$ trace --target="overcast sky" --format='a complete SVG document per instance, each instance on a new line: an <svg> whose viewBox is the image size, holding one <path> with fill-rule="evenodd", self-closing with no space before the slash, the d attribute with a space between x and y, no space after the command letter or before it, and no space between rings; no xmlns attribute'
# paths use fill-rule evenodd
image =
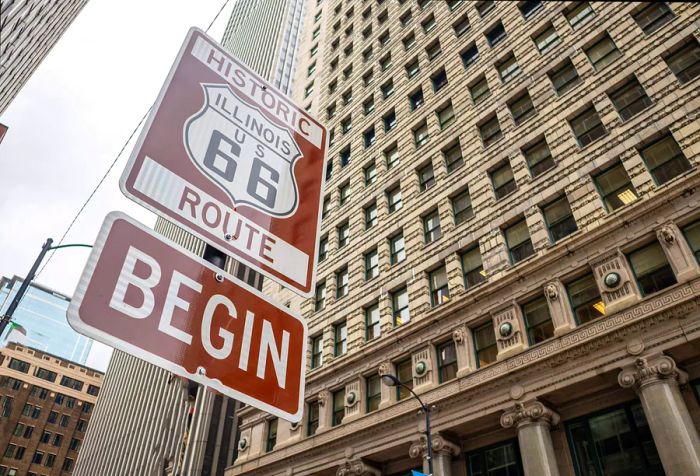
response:
<svg viewBox="0 0 700 476"><path fill-rule="evenodd" d="M0 275L25 277L47 236L57 241L121 148L124 142L154 100L189 28L195 25L205 30L226 0L90 0L0 118L10 128L0 148ZM133 145L133 140L67 237L65 243L93 243L105 215L112 210L121 210L150 226L155 223L155 216L122 196L118 187L118 180ZM89 252L85 247L58 251L36 281L67 295L73 294ZM87 365L104 370L111 354L109 347L97 343ZM208 34L220 41L235 0L231 0Z"/></svg>

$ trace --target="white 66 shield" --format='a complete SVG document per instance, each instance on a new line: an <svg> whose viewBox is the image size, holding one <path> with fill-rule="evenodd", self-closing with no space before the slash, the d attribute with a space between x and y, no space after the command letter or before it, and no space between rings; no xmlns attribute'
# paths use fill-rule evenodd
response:
<svg viewBox="0 0 700 476"><path fill-rule="evenodd" d="M293 169L295 161L301 157L301 153L288 130L278 127L264 118L260 111L244 102L226 84L203 84L205 102L202 109L185 123L184 141L189 157L202 171L223 188L236 204L246 204L266 213L277 216L288 216L295 211L298 201L298 187L294 180Z"/></svg>

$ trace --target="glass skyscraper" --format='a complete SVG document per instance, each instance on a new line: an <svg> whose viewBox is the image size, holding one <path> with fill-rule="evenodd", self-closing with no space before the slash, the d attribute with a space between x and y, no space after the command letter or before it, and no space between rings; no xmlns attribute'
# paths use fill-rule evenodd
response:
<svg viewBox="0 0 700 476"><path fill-rule="evenodd" d="M94 340L76 333L69 325L66 316L66 312L70 302L70 298L43 286L33 283L29 287L20 304L13 315L13 321L23 327L26 331L26 336L21 343L71 361L85 365ZM0 314L4 315L12 300L22 283L22 278L16 276L12 278L0 278ZM11 329L9 325L4 334L0 337L0 341L4 341Z"/></svg>

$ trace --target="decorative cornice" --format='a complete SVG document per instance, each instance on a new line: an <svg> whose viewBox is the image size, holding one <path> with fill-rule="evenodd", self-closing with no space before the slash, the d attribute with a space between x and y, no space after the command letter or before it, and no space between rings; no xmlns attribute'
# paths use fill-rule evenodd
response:
<svg viewBox="0 0 700 476"><path fill-rule="evenodd" d="M544 423L551 427L559 424L560 418L558 414L538 400L534 400L527 402L516 402L512 409L508 410L501 415L500 424L505 428L510 428L514 426L520 428L535 423Z"/></svg>
<svg viewBox="0 0 700 476"><path fill-rule="evenodd" d="M644 387L656 384L663 383L677 382L682 384L687 382L688 377L686 373L678 369L675 362L671 357L661 354L637 358L634 364L624 368L618 375L618 383L624 388L634 388L637 392Z"/></svg>
<svg viewBox="0 0 700 476"><path fill-rule="evenodd" d="M452 456L456 456L461 452L461 446L448 439L443 435L438 433L431 435L432 445L432 449L434 453L448 454ZM423 458L427 453L426 437L421 437L421 439L412 443L409 449L409 456L412 458Z"/></svg>
<svg viewBox="0 0 700 476"><path fill-rule="evenodd" d="M353 460L346 460L340 465L336 471L336 476L381 476L382 473L380 469L358 458Z"/></svg>

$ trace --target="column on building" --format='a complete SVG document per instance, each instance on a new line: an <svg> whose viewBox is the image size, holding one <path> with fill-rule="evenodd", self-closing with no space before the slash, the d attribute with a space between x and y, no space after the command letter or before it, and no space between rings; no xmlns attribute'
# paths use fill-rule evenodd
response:
<svg viewBox="0 0 700 476"><path fill-rule="evenodd" d="M576 325L574 317L570 307L567 302L567 296L566 291L562 283L557 279L549 282L544 286L544 294L546 298L550 314L554 328L554 335L557 336L564 334L575 328Z"/></svg>
<svg viewBox="0 0 700 476"><path fill-rule="evenodd" d="M639 397L663 466L667 476L682 476L700 473L700 439L692 421L687 407L680 392L679 385L687 382L687 374L676 367L674 359L662 354L657 354L638 358L635 363L622 369L617 379L621 387L634 389Z"/></svg>
<svg viewBox="0 0 700 476"><path fill-rule="evenodd" d="M559 415L538 400L533 400L526 402L517 402L513 408L503 413L500 421L502 426L506 428L517 428L518 442L525 476L558 476L559 472L552 442L550 429L559 422Z"/></svg>
<svg viewBox="0 0 700 476"><path fill-rule="evenodd" d="M380 469L364 461L360 457L355 459L350 459L343 462L336 471L336 476L381 476L382 473Z"/></svg>
<svg viewBox="0 0 700 476"><path fill-rule="evenodd" d="M452 458L459 455L460 451L460 446L439 433L431 435L432 442L433 462L433 476L451 476ZM421 458L423 465L423 473L430 474L429 468L426 438L422 437L419 441L414 442L410 447L408 455L412 458Z"/></svg>
<svg viewBox="0 0 700 476"><path fill-rule="evenodd" d="M676 224L670 222L663 225L656 230L657 237L667 257L676 278L679 283L690 281L700 275L700 269L698 262L688 244L687 240L682 238L682 233Z"/></svg>

